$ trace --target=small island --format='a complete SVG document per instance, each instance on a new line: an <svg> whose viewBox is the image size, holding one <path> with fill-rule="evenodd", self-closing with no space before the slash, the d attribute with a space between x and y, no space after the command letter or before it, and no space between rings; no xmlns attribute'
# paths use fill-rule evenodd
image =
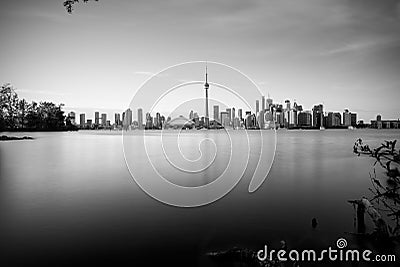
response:
<svg viewBox="0 0 400 267"><path fill-rule="evenodd" d="M1 135L0 137L0 141L6 141L23 140L32 140L35 138L28 136L21 136L23 137L11 136Z"/></svg>

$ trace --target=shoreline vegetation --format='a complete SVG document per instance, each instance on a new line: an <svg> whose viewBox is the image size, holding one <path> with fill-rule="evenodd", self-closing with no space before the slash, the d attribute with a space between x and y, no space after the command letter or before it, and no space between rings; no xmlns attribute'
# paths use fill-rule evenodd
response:
<svg viewBox="0 0 400 267"><path fill-rule="evenodd" d="M359 156L363 155L371 157L375 160L373 167L369 174L371 186L368 190L372 193L372 197L368 198L364 197L357 199L348 201L356 211L357 230L357 234L364 235L373 239L377 239L386 242L400 241L400 185L400 149L396 149L397 140L385 140L378 148L371 148L359 138L356 141L353 147L353 153ZM375 230L371 233L366 233L364 214L367 213L375 226Z"/></svg>
<svg viewBox="0 0 400 267"><path fill-rule="evenodd" d="M28 136L21 136L23 137L11 136L1 135L0 137L0 141L6 141L23 140L32 140L35 138Z"/></svg>
<svg viewBox="0 0 400 267"><path fill-rule="evenodd" d="M63 104L55 104L51 102L43 101L38 102L33 101L29 103L24 99L19 99L17 94L11 84L5 84L0 87L0 132L41 131L74 131L79 129L76 126L72 124L70 120L64 115L64 111L62 110Z"/></svg>

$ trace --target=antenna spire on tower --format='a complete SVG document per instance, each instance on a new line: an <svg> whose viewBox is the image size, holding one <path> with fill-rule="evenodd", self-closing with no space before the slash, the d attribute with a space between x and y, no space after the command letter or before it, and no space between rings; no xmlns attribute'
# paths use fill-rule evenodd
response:
<svg viewBox="0 0 400 267"><path fill-rule="evenodd" d="M206 64L206 84L208 81L208 72L207 61Z"/></svg>

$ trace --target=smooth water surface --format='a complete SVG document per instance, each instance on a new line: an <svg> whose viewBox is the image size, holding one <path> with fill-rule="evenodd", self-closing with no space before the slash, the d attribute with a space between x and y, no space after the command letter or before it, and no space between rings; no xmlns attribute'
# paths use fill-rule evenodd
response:
<svg viewBox="0 0 400 267"><path fill-rule="evenodd" d="M265 245L278 246L280 240L285 240L291 248L311 248L315 246L333 246L338 237L344 237L352 244L358 241L344 232L354 232L354 210L346 201L369 195L369 174L373 161L369 158L358 157L351 152L355 139L360 137L371 144L378 144L385 139L400 139L400 130L358 130L294 131L278 130L277 135L277 149L272 168L264 184L254 193L248 193L251 171L247 171L236 187L223 198L209 205L196 208L177 208L160 203L143 192L133 180L126 165L123 151L121 134L102 132L46 133L25 133L36 138L32 140L0 142L0 266L28 264L57 266L82 264L97 265L101 264L114 265L125 263L134 266L139 262L148 261L147 265L155 264L197 266L214 266L215 262L203 255L207 252L236 246L260 249ZM228 162L230 147L226 139L222 137L215 146L203 147L202 152L186 149L192 138L198 138L211 133L201 132L189 132L184 135L189 142L183 141L181 149L188 159L195 160L203 153L217 154L216 165L204 176L186 180L193 176L184 173L170 175L171 181L188 186L196 186L210 182L221 173ZM156 166L169 173L161 155L150 147L150 154L156 162ZM311 220L314 216L320 222L314 231L311 227ZM240 131L231 134L236 138L245 140L245 135ZM232 158L232 168L241 168L237 158ZM159 133L148 133L148 141ZM250 161L249 169L255 168ZM214 132L213 139L219 134Z"/></svg>

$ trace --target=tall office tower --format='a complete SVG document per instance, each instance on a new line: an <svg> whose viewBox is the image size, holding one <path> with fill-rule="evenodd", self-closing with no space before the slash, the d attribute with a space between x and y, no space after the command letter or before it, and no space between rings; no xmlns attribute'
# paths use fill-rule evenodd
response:
<svg viewBox="0 0 400 267"><path fill-rule="evenodd" d="M162 130L165 126L165 117L163 116L162 115L160 119L161 120L161 124Z"/></svg>
<svg viewBox="0 0 400 267"><path fill-rule="evenodd" d="M152 129L153 127L153 119L150 113L146 113L146 127L144 128L148 129Z"/></svg>
<svg viewBox="0 0 400 267"><path fill-rule="evenodd" d="M312 108L313 113L313 117L312 119L313 121L312 126L315 127L322 127L323 125L323 116L324 118L323 109L323 105L321 104L317 105L314 105L313 110Z"/></svg>
<svg viewBox="0 0 400 267"><path fill-rule="evenodd" d="M258 123L259 128L261 129L265 129L264 113L264 110L261 110L258 115L257 117Z"/></svg>
<svg viewBox="0 0 400 267"><path fill-rule="evenodd" d="M213 107L214 115L214 119L216 122L220 122L219 113L219 107L218 105L214 105Z"/></svg>
<svg viewBox="0 0 400 267"><path fill-rule="evenodd" d="M348 109L345 109L343 113L343 125L346 126L350 126L351 124L351 114Z"/></svg>
<svg viewBox="0 0 400 267"><path fill-rule="evenodd" d="M256 108L255 113L258 114L259 110L259 100L256 100Z"/></svg>
<svg viewBox="0 0 400 267"><path fill-rule="evenodd" d="M76 123L76 116L75 112L72 111L68 113L68 118L72 125L75 125Z"/></svg>
<svg viewBox="0 0 400 267"><path fill-rule="evenodd" d="M291 116L290 112L291 108L291 105L290 100L285 100L286 108L285 106L284 115L284 120L285 118L284 126L288 128L290 127Z"/></svg>
<svg viewBox="0 0 400 267"><path fill-rule="evenodd" d="M200 121L199 116L197 112L196 113L195 111L194 116L195 127L199 127L200 125Z"/></svg>
<svg viewBox="0 0 400 267"><path fill-rule="evenodd" d="M90 128L92 127L92 120L91 119L87 119L86 126Z"/></svg>
<svg viewBox="0 0 400 267"><path fill-rule="evenodd" d="M329 127L337 127L341 125L341 114L337 112L336 113L332 112L328 112L326 126Z"/></svg>
<svg viewBox="0 0 400 267"><path fill-rule="evenodd" d="M232 110L229 108L227 108L226 111L228 115L228 122L229 122L227 126L229 126L231 123L232 114Z"/></svg>
<svg viewBox="0 0 400 267"><path fill-rule="evenodd" d="M296 127L297 125L297 110L293 108L294 109L290 109L289 114L289 126L292 127Z"/></svg>
<svg viewBox="0 0 400 267"><path fill-rule="evenodd" d="M161 119L161 115L158 111L156 114L155 121L155 126L157 129L161 129L162 124Z"/></svg>
<svg viewBox="0 0 400 267"><path fill-rule="evenodd" d="M100 124L100 119L99 112L95 112L95 126L101 125Z"/></svg>
<svg viewBox="0 0 400 267"><path fill-rule="evenodd" d="M331 127L335 126L334 115L334 113L332 112L328 112L326 125L327 127Z"/></svg>
<svg viewBox="0 0 400 267"><path fill-rule="evenodd" d="M140 130L141 129L143 128L143 112L142 108L138 108L137 112L138 120L137 118L138 122L138 126Z"/></svg>
<svg viewBox="0 0 400 267"><path fill-rule="evenodd" d="M106 113L102 113L101 116L101 122L102 126L106 126L107 116L107 114Z"/></svg>
<svg viewBox="0 0 400 267"><path fill-rule="evenodd" d="M243 116L242 109L239 109L238 112L238 116L241 121L243 118Z"/></svg>
<svg viewBox="0 0 400 267"><path fill-rule="evenodd" d="M232 109L232 115L231 113L232 118L231 116L232 127L234 128L238 125L235 125L235 121L236 113L235 115L236 111L234 107Z"/></svg>
<svg viewBox="0 0 400 267"><path fill-rule="evenodd" d="M83 127L81 128L85 127L85 115L86 114L82 113L80 115L80 127Z"/></svg>
<svg viewBox="0 0 400 267"><path fill-rule="evenodd" d="M306 111L304 112L300 112L298 115L298 126L303 127L310 127L312 124L312 116L310 111Z"/></svg>
<svg viewBox="0 0 400 267"><path fill-rule="evenodd" d="M153 127L154 129L158 129L158 125L159 121L157 115L156 113L156 115L153 119Z"/></svg>
<svg viewBox="0 0 400 267"><path fill-rule="evenodd" d="M266 107L265 106L265 96L262 96L262 103L261 110L264 111Z"/></svg>
<svg viewBox="0 0 400 267"><path fill-rule="evenodd" d="M126 126L128 126L129 127L132 123L132 119L133 121L132 116L132 111L129 107L125 112L126 113L125 117L126 115Z"/></svg>
<svg viewBox="0 0 400 267"><path fill-rule="evenodd" d="M355 113L351 113L351 126L356 127L357 125L357 114Z"/></svg>
<svg viewBox="0 0 400 267"><path fill-rule="evenodd" d="M115 113L115 125L118 126L121 124L121 117L120 113Z"/></svg>
<svg viewBox="0 0 400 267"><path fill-rule="evenodd" d="M223 110L220 114L220 117L222 126L227 127L229 126L229 116L228 112L223 112Z"/></svg>
<svg viewBox="0 0 400 267"><path fill-rule="evenodd" d="M341 114L339 112L335 112L334 115L334 125L337 126L341 126Z"/></svg>
<svg viewBox="0 0 400 267"><path fill-rule="evenodd" d="M189 114L189 120L192 120L194 118L193 114L193 110L191 110Z"/></svg>
<svg viewBox="0 0 400 267"><path fill-rule="evenodd" d="M205 99L206 97L205 104L205 127L208 128L209 128L209 121L208 104L208 91L209 87L208 80L207 65L206 67L206 71L205 78L206 78L204 86L205 92Z"/></svg>

